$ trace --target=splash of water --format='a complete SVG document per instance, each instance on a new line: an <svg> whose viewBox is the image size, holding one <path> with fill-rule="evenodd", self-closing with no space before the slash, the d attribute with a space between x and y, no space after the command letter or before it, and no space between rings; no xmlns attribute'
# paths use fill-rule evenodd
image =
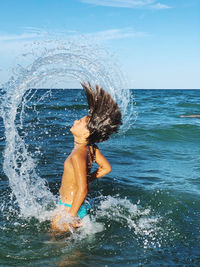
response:
<svg viewBox="0 0 200 267"><path fill-rule="evenodd" d="M123 199L117 196L108 196L106 197L101 197L98 207L94 208L94 214L87 215L83 220L83 226L77 231L73 232L73 236L69 237L74 240L78 241L85 238L89 236L91 237L100 232L102 233L108 231L109 228L117 227L117 231L121 231L118 229L126 229L127 235L128 235L141 244L143 248L156 247L160 247L163 241L164 237L160 236L163 230L160 225L162 218L159 216L153 216L151 208L144 208L138 203L134 204L126 198Z"/></svg>
<svg viewBox="0 0 200 267"><path fill-rule="evenodd" d="M33 216L40 218L40 214L44 213L55 199L53 195L50 191L44 179L39 176L37 170L37 161L30 152L28 146L19 132L19 129L23 129L23 123L24 107L29 99L29 94L25 95L30 88L37 88L41 87L48 82L49 87L55 88L60 81L66 81L69 79L76 81L89 81L93 84L98 83L114 96L120 107L123 115L124 127L127 128L130 121L134 117L133 105L129 90L121 90L126 87L125 80L118 67L111 59L108 53L100 49L92 47L83 44L79 45L70 42L66 43L59 43L55 41L40 44L40 55L37 55L38 51L33 49L31 54L33 58L32 62L25 66L18 65L15 69L15 72L8 82L3 85L3 96L1 100L1 106L0 115L2 116L5 129L6 144L4 154L3 171L9 179L9 183L13 194L20 209L21 214L26 217ZM20 116L20 122L17 126L16 120L16 116ZM21 111L18 110L21 105Z"/></svg>
<svg viewBox="0 0 200 267"><path fill-rule="evenodd" d="M136 238L138 242L140 242L144 248L153 247L160 247L162 242L162 241L159 235L162 231L161 227L159 225L162 218L159 216L153 216L151 208L144 208L138 203L134 204L129 200L127 198L123 199L116 197L109 196L102 200L95 217L96 220L103 217L107 219L108 223L107 228L112 227L112 224L115 222L130 231L130 235L135 239Z"/></svg>

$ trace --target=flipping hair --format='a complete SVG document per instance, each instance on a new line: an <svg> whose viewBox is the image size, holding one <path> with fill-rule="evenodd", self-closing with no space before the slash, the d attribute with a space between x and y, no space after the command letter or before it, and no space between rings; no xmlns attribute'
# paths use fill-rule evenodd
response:
<svg viewBox="0 0 200 267"><path fill-rule="evenodd" d="M117 104L114 100L109 93L105 92L104 89L97 85L96 86L94 91L88 81L88 85L84 83L81 84L85 91L89 108L89 112L88 116L89 118L88 122L87 127L91 135L88 138L88 144L92 144L105 141L109 138L111 134L118 132L119 128L122 123L121 116L122 118L121 112Z"/></svg>

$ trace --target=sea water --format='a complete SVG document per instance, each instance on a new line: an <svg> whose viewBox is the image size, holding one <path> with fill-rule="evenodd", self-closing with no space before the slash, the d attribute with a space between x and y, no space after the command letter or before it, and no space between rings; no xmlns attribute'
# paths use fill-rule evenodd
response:
<svg viewBox="0 0 200 267"><path fill-rule="evenodd" d="M176 265L197 266L200 260L199 247L200 214L199 210L200 200L200 172L199 161L200 149L199 145L200 127L200 120L196 118L180 118L180 115L197 114L199 110L200 90L144 90L130 91L135 97L138 116L137 120L127 132L123 132L116 135L108 141L99 145L100 149L112 165L113 171L105 177L93 182L90 195L95 202L89 215L85 217L83 227L67 238L61 240L53 241L48 235L50 224L48 211L52 210L54 199L58 194L64 161L73 147L73 138L69 131L74 119L87 114L86 98L82 89L76 90L46 90L33 90L29 93L32 97L24 110L23 127L17 130L25 141L28 153L33 156L37 175L33 173L32 180L28 185L34 189L24 187L20 176L25 175L16 173L16 183L18 187L14 189L2 167L6 159L5 150L5 127L1 119L1 173L0 190L1 194L0 251L0 266L7 266L135 266ZM12 194L16 189L23 193L26 202L26 194L33 194L33 204L39 205L37 212L31 203L19 203L18 194ZM34 197L34 190L42 193ZM18 126L20 117L14 122ZM37 191L35 183L39 183ZM30 206L26 212L26 205Z"/></svg>
<svg viewBox="0 0 200 267"><path fill-rule="evenodd" d="M200 148L199 144L200 128L200 118L181 118L179 115L200 114L200 90L117 90L118 79L112 86L113 76L109 76L104 65L96 65L87 75L81 66L93 60L88 55L83 64L80 54L74 51L74 59L71 55L72 47L68 52L70 65L63 67L63 63L68 57L51 51L39 58L25 69L20 68L15 77L11 78L1 91L0 148L0 266L160 266L198 266L200 262L200 214L199 210L200 182ZM74 120L87 114L88 108L83 89L29 89L42 83L36 79L67 72L73 66L73 78L79 80L90 77L95 83L95 72L108 74L108 81L104 75L101 81L106 89L112 93L121 106L123 113L124 125L120 132L98 146L112 165L112 172L104 177L92 183L90 194L92 200L92 208L89 215L84 218L83 227L64 238L55 241L49 234L50 222L55 208L65 159L73 148L73 138L69 130Z"/></svg>

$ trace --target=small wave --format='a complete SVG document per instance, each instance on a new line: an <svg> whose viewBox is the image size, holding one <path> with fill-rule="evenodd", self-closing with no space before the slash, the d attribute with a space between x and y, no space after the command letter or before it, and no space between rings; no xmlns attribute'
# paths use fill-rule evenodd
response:
<svg viewBox="0 0 200 267"><path fill-rule="evenodd" d="M200 106L200 104L196 103L192 103L182 102L176 105L179 107L188 108L194 108L198 110L199 110Z"/></svg>
<svg viewBox="0 0 200 267"><path fill-rule="evenodd" d="M131 136L129 135L135 136L139 136L139 137L143 136L143 140L148 141L148 140L167 141L167 142L172 141L180 141L185 140L190 141L199 141L199 135L200 131L199 128L199 124L195 122L191 123L164 125L163 126L159 125L156 128L156 125L153 125L153 127L149 126L144 126L147 128L140 128L129 130L126 134L126 136Z"/></svg>

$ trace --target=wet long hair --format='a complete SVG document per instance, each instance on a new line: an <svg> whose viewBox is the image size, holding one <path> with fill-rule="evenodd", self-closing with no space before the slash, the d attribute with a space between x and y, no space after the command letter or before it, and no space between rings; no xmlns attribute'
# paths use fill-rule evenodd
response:
<svg viewBox="0 0 200 267"><path fill-rule="evenodd" d="M102 142L108 139L111 134L118 132L119 128L122 123L122 117L121 112L118 105L108 92L104 92L106 91L97 84L93 90L90 83L87 84L83 82L81 84L85 91L89 108L89 113L88 115L89 119L87 125L90 135L88 138L88 143L91 144Z"/></svg>

